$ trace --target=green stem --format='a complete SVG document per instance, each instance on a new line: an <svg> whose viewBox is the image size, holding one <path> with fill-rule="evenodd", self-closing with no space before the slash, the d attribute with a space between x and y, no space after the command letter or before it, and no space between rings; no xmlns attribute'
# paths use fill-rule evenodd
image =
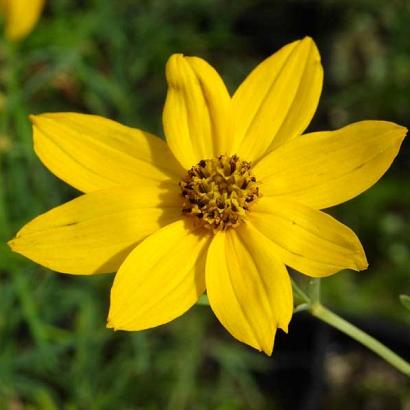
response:
<svg viewBox="0 0 410 410"><path fill-rule="evenodd" d="M206 294L205 294L201 295L201 296L197 302L198 305L202 305L209 306L209 302L208 298Z"/></svg>
<svg viewBox="0 0 410 410"><path fill-rule="evenodd" d="M330 325L359 342L378 355L398 370L410 377L410 364L391 350L371 336L360 329L334 313L325 307L320 302L320 280L314 279L309 282L308 290L309 296L292 280L293 289L295 294L304 302L295 308L294 313L301 311L307 310L315 317ZM198 302L199 305L210 305L206 294L201 296Z"/></svg>
<svg viewBox="0 0 410 410"><path fill-rule="evenodd" d="M300 299L303 302L307 304L310 304L310 299L307 295L298 285L294 279L292 279L291 282L292 282L292 286L294 293L294 295Z"/></svg>
<svg viewBox="0 0 410 410"><path fill-rule="evenodd" d="M310 298L310 301L311 305L315 305L320 303L320 279L318 278L312 278L309 280L308 287L308 294Z"/></svg>
<svg viewBox="0 0 410 410"><path fill-rule="evenodd" d="M347 321L329 310L320 304L319 303L311 305L310 313L317 318L339 330L359 342L378 355L397 369L409 377L410 377L410 364L374 338Z"/></svg>

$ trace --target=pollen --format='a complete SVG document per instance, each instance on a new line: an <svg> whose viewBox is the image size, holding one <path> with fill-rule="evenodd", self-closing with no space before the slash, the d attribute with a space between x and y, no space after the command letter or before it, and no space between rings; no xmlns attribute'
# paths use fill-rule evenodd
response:
<svg viewBox="0 0 410 410"><path fill-rule="evenodd" d="M220 155L217 159L203 159L188 171L187 175L179 184L183 198L182 212L185 216L195 218L195 222L215 232L237 227L244 219L254 202L260 195L258 184L251 171L251 163L240 159L237 155L230 156Z"/></svg>

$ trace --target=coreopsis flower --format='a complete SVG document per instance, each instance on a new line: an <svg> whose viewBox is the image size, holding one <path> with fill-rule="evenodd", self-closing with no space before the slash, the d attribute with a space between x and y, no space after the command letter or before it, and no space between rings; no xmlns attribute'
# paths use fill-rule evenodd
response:
<svg viewBox="0 0 410 410"><path fill-rule="evenodd" d="M0 12L5 16L5 34L8 39L12 41L17 41L27 36L33 29L39 19L44 6L44 0L0 0Z"/></svg>
<svg viewBox="0 0 410 410"><path fill-rule="evenodd" d="M317 48L310 37L287 45L258 65L231 96L216 71L202 59L176 54L170 57L166 69L168 92L163 113L163 124L167 143L151 134L96 116L68 113L45 114L33 117L35 151L44 164L58 177L85 194L36 218L25 226L10 243L13 250L53 270L73 274L93 274L117 271L111 292L108 327L132 331L150 328L169 322L186 312L206 290L211 308L224 327L237 339L270 355L277 327L287 331L293 309L292 288L286 266L312 277L323 277L345 269L364 270L368 265L361 243L353 231L321 210L353 198L374 184L390 166L406 133L405 128L390 122L368 121L354 123L338 130L303 134L316 109L322 86L323 73Z"/></svg>

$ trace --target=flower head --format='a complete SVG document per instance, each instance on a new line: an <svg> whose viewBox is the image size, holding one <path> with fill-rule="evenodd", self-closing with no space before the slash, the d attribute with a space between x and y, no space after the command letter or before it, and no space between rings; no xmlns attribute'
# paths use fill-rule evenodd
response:
<svg viewBox="0 0 410 410"><path fill-rule="evenodd" d="M0 11L5 17L6 22L5 33L7 38L12 41L17 41L27 36L32 30L36 24L40 16L44 6L44 0L0 0Z"/></svg>
<svg viewBox="0 0 410 410"><path fill-rule="evenodd" d="M240 161L237 155L230 156L219 155L218 158L202 160L188 171L187 175L180 183L181 193L184 198L182 209L183 215L196 217L193 222L215 232L227 230L229 228L238 226L244 219L251 206L259 196L259 188L255 178L251 172L251 163L244 161Z"/></svg>
<svg viewBox="0 0 410 410"><path fill-rule="evenodd" d="M214 314L230 333L242 342L271 355L276 328L287 330L293 309L292 288L286 266L313 277L326 276L346 268L360 270L367 268L366 258L359 240L351 230L321 210L353 198L374 184L390 166L406 133L406 129L391 122L367 121L355 123L338 130L303 134L316 109L321 91L323 74L318 51L310 37L287 45L257 66L231 97L216 71L202 59L175 54L169 59L166 72L169 87L163 114L163 122L167 143L152 135L96 116L68 113L46 114L33 117L35 150L40 159L54 174L81 191L83 195L36 218L25 226L10 243L12 249L53 270L75 274L91 274L117 271L112 289L108 326L115 329L141 330L167 323L187 311L206 290Z"/></svg>

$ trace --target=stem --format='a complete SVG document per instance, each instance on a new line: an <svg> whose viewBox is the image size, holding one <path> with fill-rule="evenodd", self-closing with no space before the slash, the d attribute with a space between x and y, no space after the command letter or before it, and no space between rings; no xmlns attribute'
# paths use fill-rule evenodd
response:
<svg viewBox="0 0 410 410"><path fill-rule="evenodd" d="M337 329L359 342L378 355L397 369L409 377L410 377L410 364L374 338L347 321L329 310L320 304L312 304L310 311L312 315Z"/></svg>
<svg viewBox="0 0 410 410"><path fill-rule="evenodd" d="M209 306L209 302L208 298L206 294L202 294L197 302L198 305L202 305Z"/></svg>
<svg viewBox="0 0 410 410"><path fill-rule="evenodd" d="M318 278L312 278L309 280L308 287L308 293L310 297L310 301L311 305L321 304L320 303L320 279Z"/></svg>
<svg viewBox="0 0 410 410"><path fill-rule="evenodd" d="M293 289L295 294L304 302L295 308L294 313L301 311L307 310L315 317L330 325L359 342L378 355L391 365L404 374L410 377L410 364L391 350L374 338L339 316L334 313L325 307L320 302L320 280L316 279L312 279L309 283L308 290L309 296L292 280ZM197 305L210 305L206 293L199 298Z"/></svg>
<svg viewBox="0 0 410 410"><path fill-rule="evenodd" d="M292 282L292 286L295 296L299 297L299 299L305 303L310 304L310 299L304 291L299 287L294 279L292 279L291 282Z"/></svg>
<svg viewBox="0 0 410 410"><path fill-rule="evenodd" d="M293 311L294 314L304 311L306 311L310 309L310 305L307 303L302 303L295 307Z"/></svg>

